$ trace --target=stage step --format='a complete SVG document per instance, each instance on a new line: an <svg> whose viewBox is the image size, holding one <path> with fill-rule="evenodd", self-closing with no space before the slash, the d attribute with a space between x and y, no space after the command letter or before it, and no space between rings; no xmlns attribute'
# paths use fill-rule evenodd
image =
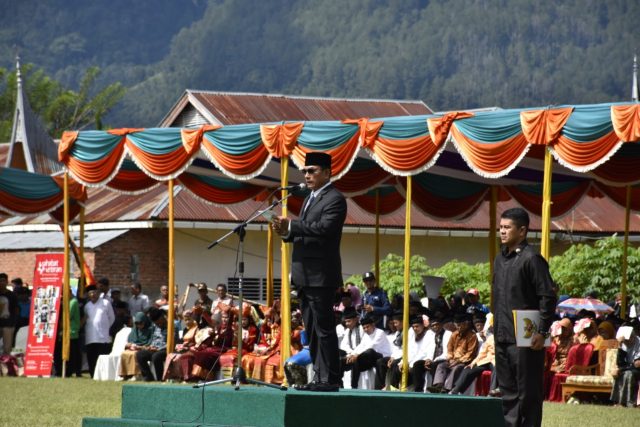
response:
<svg viewBox="0 0 640 427"><path fill-rule="evenodd" d="M83 419L83 427L128 426L177 426L298 427L356 426L379 427L399 426L408 427L441 426L453 427L458 426L492 427L503 424L501 401L496 398L356 390L341 390L336 393L317 393L292 390L284 391L265 387L243 386L237 391L231 385L218 385L195 390L192 386L162 384L127 384L122 387L122 419Z"/></svg>
<svg viewBox="0 0 640 427"><path fill-rule="evenodd" d="M88 418L83 420L82 427L157 427L161 425L163 427L258 427L256 426L236 426L216 424L189 423L181 422L171 422L161 423L156 420L144 420L126 419L122 418L118 419L108 418Z"/></svg>

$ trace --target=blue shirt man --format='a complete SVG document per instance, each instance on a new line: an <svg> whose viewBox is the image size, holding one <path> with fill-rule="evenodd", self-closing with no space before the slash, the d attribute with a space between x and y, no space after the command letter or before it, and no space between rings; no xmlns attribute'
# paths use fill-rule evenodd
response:
<svg viewBox="0 0 640 427"><path fill-rule="evenodd" d="M363 276L363 281L367 289L364 294L361 318L368 314L376 317L376 327L380 329L384 329L384 316L390 316L392 313L392 308L387 295L383 289L379 288L374 273L372 272L366 272Z"/></svg>

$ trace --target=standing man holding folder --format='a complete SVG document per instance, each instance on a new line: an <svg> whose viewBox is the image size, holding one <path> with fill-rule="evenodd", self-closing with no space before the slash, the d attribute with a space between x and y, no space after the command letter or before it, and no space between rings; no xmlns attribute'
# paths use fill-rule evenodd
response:
<svg viewBox="0 0 640 427"><path fill-rule="evenodd" d="M540 426L542 421L544 353L544 340L548 337L556 306L556 290L546 260L528 244L526 237L529 225L529 217L526 211L520 208L513 208L502 212L500 223L501 253L495 258L493 279L494 325L497 378L503 401L503 410L506 426ZM533 334L530 347L517 347L514 327L513 310L540 310L540 320L537 331Z"/></svg>

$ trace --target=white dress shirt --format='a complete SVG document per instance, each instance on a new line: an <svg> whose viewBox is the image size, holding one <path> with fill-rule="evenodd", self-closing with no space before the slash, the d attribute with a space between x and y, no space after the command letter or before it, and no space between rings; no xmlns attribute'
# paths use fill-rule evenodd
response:
<svg viewBox="0 0 640 427"><path fill-rule="evenodd" d="M109 329L115 320L115 315L111 305L105 298L98 298L98 300L94 303L90 301L85 305L84 310L87 317L85 328L85 344L100 343L108 343L112 340L109 334Z"/></svg>
<svg viewBox="0 0 640 427"><path fill-rule="evenodd" d="M359 345L356 341L356 337L359 335L361 343L365 334L362 326L358 325L352 330L348 329L349 328L344 328L343 336L340 345L340 349L345 351L348 354L352 354L353 350Z"/></svg>
<svg viewBox="0 0 640 427"><path fill-rule="evenodd" d="M372 334L365 333L359 345L350 352L348 354L359 355L368 349L372 349L378 353L382 354L383 357L387 357L391 355L391 347L383 330L376 327Z"/></svg>
<svg viewBox="0 0 640 427"><path fill-rule="evenodd" d="M448 343L452 333L446 329L442 340L442 351L441 355L435 358L434 357L436 345L435 340L435 333L430 329L422 340L427 340L427 346L425 360L439 361L446 360L448 352Z"/></svg>

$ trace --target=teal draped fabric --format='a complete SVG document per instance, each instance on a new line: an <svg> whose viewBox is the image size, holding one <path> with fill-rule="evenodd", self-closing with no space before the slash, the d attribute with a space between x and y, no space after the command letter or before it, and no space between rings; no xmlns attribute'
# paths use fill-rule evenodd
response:
<svg viewBox="0 0 640 427"><path fill-rule="evenodd" d="M467 198L478 194L486 190L488 185L481 183L473 182L445 176L432 174L423 172L413 177L413 184L420 187L425 191L439 197L452 200Z"/></svg>
<svg viewBox="0 0 640 427"><path fill-rule="evenodd" d="M103 131L84 131L79 133L70 150L70 155L80 161L86 163L97 161L109 156L122 140L122 136L112 135Z"/></svg>
<svg viewBox="0 0 640 427"><path fill-rule="evenodd" d="M455 121L454 126L466 137L481 144L487 144L498 143L514 137L522 132L520 117L520 112L525 110L516 109L518 110L508 110L476 113L475 117L466 118Z"/></svg>
<svg viewBox="0 0 640 427"><path fill-rule="evenodd" d="M429 134L427 123L427 117L437 117L435 116L411 116L407 117L400 117L384 119L384 123L379 132L379 137L384 139L399 140L416 138L425 136Z"/></svg>
<svg viewBox="0 0 640 427"><path fill-rule="evenodd" d="M227 190L231 191L254 187L254 185L241 181L230 179L232 178L214 177L203 175L189 173L185 173L185 174L193 177L205 184L212 187L223 190Z"/></svg>
<svg viewBox="0 0 640 427"><path fill-rule="evenodd" d="M241 155L246 154L262 146L262 141L260 133L260 124L247 124L245 125L240 125L226 126L212 131L204 132L203 144L210 144L219 150L227 154L234 155Z"/></svg>
<svg viewBox="0 0 640 427"><path fill-rule="evenodd" d="M181 128L150 128L143 131L128 134L127 137L129 141L142 151L148 154L155 155L162 155L170 153L182 148Z"/></svg>
<svg viewBox="0 0 640 427"><path fill-rule="evenodd" d="M56 184L52 177L33 173L21 170L9 168L0 168L0 190L13 196L24 199L34 200L45 199L62 193L62 189Z"/></svg>
<svg viewBox="0 0 640 427"><path fill-rule="evenodd" d="M587 143L595 140L613 131L613 126L611 120L611 106L614 104L600 104L596 105L576 106L568 106L574 108L562 131L562 135L578 143Z"/></svg>
<svg viewBox="0 0 640 427"><path fill-rule="evenodd" d="M326 151L331 150L342 145L351 139L359 130L358 124L346 124L336 121L322 122L310 121L304 123L304 126L298 138L299 145L311 151Z"/></svg>

